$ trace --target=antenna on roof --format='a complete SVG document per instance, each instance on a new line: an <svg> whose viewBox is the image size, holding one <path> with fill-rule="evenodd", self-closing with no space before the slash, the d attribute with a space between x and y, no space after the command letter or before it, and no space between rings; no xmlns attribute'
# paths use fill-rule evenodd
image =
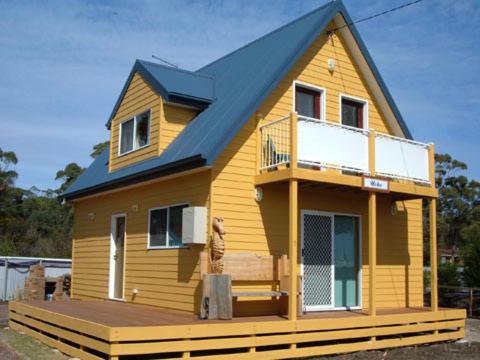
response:
<svg viewBox="0 0 480 360"><path fill-rule="evenodd" d="M179 67L178 65L171 63L161 58L154 55L152 55L152 59L153 58L162 62L169 66L173 67L178 69Z"/></svg>

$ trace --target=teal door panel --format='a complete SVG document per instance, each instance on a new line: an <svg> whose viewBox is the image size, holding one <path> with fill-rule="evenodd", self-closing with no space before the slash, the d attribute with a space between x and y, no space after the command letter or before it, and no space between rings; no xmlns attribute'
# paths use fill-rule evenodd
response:
<svg viewBox="0 0 480 360"><path fill-rule="evenodd" d="M335 267L334 274L334 291L335 307L353 307L358 306L358 298L359 286L358 281L359 263L359 251L358 247L359 241L359 229L357 217L336 215L334 219L334 263Z"/></svg>

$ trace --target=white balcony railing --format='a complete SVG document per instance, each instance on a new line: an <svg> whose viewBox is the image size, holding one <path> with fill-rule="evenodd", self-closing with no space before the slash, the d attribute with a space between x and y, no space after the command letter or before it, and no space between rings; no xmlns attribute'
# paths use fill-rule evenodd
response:
<svg viewBox="0 0 480 360"><path fill-rule="evenodd" d="M370 131L340 124L306 117L298 116L297 125L297 156L299 165L327 168L350 171L366 175L370 174L369 154L371 150L369 146ZM375 159L374 170L376 175L397 179L409 180L430 185L429 156L428 144L413 141L380 133L375 133ZM290 163L290 125L290 115L262 126L260 129L262 145L261 164L261 170L271 169Z"/></svg>
<svg viewBox="0 0 480 360"><path fill-rule="evenodd" d="M306 165L311 165L336 169L353 171L366 174L369 173L368 150L368 131L363 129L356 128L335 123L304 117L298 117L298 143L298 163Z"/></svg>
<svg viewBox="0 0 480 360"><path fill-rule="evenodd" d="M425 183L430 183L429 174L429 163L428 144L413 141L384 134L377 133L375 139L375 173L386 177L410 180Z"/></svg>

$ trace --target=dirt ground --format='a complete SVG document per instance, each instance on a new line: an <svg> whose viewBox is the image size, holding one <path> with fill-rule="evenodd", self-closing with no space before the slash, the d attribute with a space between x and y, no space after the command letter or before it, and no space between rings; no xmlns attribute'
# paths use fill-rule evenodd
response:
<svg viewBox="0 0 480 360"><path fill-rule="evenodd" d="M421 346L400 348L386 350L362 352L341 355L321 357L312 359L325 360L480 360L480 319L467 319L466 336L462 341ZM68 360L70 358L30 337L16 332L3 325L0 329L0 360ZM8 309L6 304L0 304L0 324L7 324Z"/></svg>

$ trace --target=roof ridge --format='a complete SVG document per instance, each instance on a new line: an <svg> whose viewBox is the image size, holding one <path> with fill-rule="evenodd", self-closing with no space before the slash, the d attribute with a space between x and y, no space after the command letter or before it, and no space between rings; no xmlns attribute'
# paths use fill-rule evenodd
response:
<svg viewBox="0 0 480 360"><path fill-rule="evenodd" d="M191 75L208 79L213 80L215 79L211 76L197 73L194 71L189 70L181 68L177 68L170 66L159 64L151 61L139 59L136 59L136 62L140 63L142 65L144 63L155 66L174 71L185 73Z"/></svg>
<svg viewBox="0 0 480 360"><path fill-rule="evenodd" d="M236 49L205 65L195 71L197 73L214 64L252 45L258 42L271 35L280 31L309 16L318 11L334 4L338 0L332 0L327 3L319 7L312 10L298 18L295 19L286 24L282 25L281 27L277 28L246 44Z"/></svg>

